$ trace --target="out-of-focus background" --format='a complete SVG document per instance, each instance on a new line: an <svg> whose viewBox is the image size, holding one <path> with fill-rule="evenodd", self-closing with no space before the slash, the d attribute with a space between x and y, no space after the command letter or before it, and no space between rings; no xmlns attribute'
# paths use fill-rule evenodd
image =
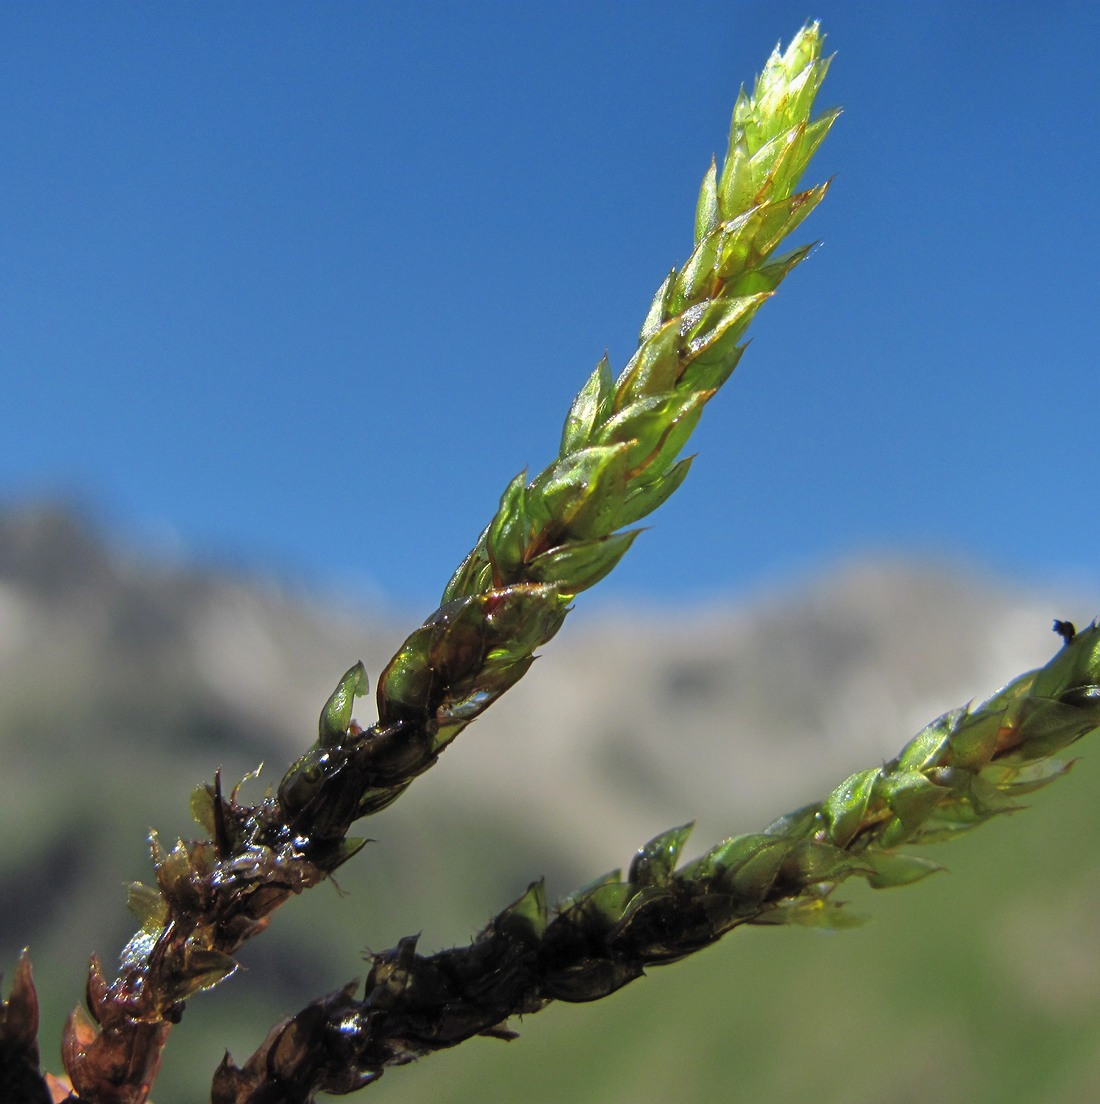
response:
<svg viewBox="0 0 1100 1104"><path fill-rule="evenodd" d="M837 55L821 101L846 107L811 179L837 178L805 234L825 243L756 320L752 349L697 431L694 472L612 577L586 596L533 671L366 833L377 839L332 889L292 903L244 956L247 973L193 1003L172 1042L156 1100L198 1100L226 1045L243 1060L276 1017L366 971L361 954L419 930L426 948L461 942L541 873L556 896L619 864L658 830L697 818L696 851L823 794L849 772L890 756L919 725L1048 657L1051 617L1090 618L1100 605L1088 435L1098 414L1091 363L1096 296L1095 114L1100 16L1066 5L822 5L812 12L790 4L577 5L291 5L4 7L0 12L0 241L0 379L0 970L29 943L43 997L46 1065L93 949L109 962L128 933L123 883L148 875L145 832L189 835L187 793L217 767L237 778L265 759L270 782L309 741L318 710L342 670L362 656L373 676L437 597L515 471L550 459L567 403L605 348L621 368L655 286L688 253L696 188L712 152L721 153L735 91L808 16L820 18ZM1027 811L934 854L953 871L904 891L848 893L875 921L843 935L748 929L593 1006L556 1006L526 1021L514 1045L479 1040L384 1078L369 1094L394 1101L792 1101L1090 1102L1100 1077L1100 866L1091 858L1100 825L1100 775L1086 744L1081 765Z"/></svg>

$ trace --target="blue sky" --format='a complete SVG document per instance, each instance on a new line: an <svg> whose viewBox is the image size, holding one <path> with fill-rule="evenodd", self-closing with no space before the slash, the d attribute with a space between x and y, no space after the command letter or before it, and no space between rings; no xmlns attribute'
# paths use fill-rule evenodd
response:
<svg viewBox="0 0 1100 1104"><path fill-rule="evenodd" d="M605 349L623 366L655 286L689 252L695 193L712 152L721 154L735 92L808 17L820 19L836 57L819 103L846 109L807 180L836 179L803 235L824 243L753 323L753 344L696 432L693 474L599 591L612 601L696 601L746 590L868 550L964 559L1022 579L1100 585L1096 374L1100 13L1077 3L802 3L126 4L0 6L0 379L0 505L57 494L83 503L124 539L367 595L376 591L428 611L515 472L550 460L569 401Z"/></svg>

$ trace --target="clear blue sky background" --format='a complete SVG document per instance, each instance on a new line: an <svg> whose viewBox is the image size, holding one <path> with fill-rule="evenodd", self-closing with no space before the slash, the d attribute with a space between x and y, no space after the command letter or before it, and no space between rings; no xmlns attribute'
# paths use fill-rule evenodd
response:
<svg viewBox="0 0 1100 1104"><path fill-rule="evenodd" d="M601 591L615 600L692 599L740 591L868 548L971 559L1013 576L1100 582L1097 394L1100 24L1097 6L1074 3L726 3L3 4L0 9L0 504L60 493L87 503L127 539L176 542L188 555L385 593L428 611L515 471L550 460L568 402L606 347L621 368L655 286L689 251L696 188L712 152L721 153L735 92L807 17L820 18L837 55L820 102L846 107L809 181L836 175L833 190L803 230L824 243L757 318L751 350L698 429L693 475Z"/></svg>

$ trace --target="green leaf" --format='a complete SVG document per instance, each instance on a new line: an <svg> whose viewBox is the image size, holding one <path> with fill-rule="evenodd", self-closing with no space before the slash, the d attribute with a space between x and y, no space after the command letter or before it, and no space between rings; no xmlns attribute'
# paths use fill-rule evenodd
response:
<svg viewBox="0 0 1100 1104"><path fill-rule="evenodd" d="M690 822L662 833L645 844L636 854L631 864L628 875L628 882L643 885L663 886L669 883L683 848L694 826L694 822Z"/></svg>
<svg viewBox="0 0 1100 1104"><path fill-rule="evenodd" d="M534 662L534 656L529 655L503 666L486 664L456 694L448 694L435 708L435 718L441 726L434 742L434 750L438 751L451 742L466 725L477 717L522 677Z"/></svg>
<svg viewBox="0 0 1100 1104"><path fill-rule="evenodd" d="M484 595L475 595L440 608L428 620L427 625L430 629L430 645L426 658L426 665L432 672L436 687L431 698L434 704L446 692L463 691L474 682L482 667L488 651L491 629Z"/></svg>
<svg viewBox="0 0 1100 1104"><path fill-rule="evenodd" d="M999 734L1007 719L1007 709L998 712L984 711L976 713L967 711L960 716L949 735L949 743L953 763L966 770L980 770L988 764L996 752Z"/></svg>
<svg viewBox="0 0 1100 1104"><path fill-rule="evenodd" d="M670 900L669 892L662 887L654 885L635 886L635 891L621 910L617 921L614 937L618 937L630 927L642 913L652 916L654 911L668 908Z"/></svg>
<svg viewBox="0 0 1100 1104"><path fill-rule="evenodd" d="M713 397L714 391L693 391L689 400L676 409L673 417L669 420L656 448L642 459L632 465L632 477L636 477L649 469L664 470L671 466L679 456L701 418L705 404Z"/></svg>
<svg viewBox="0 0 1100 1104"><path fill-rule="evenodd" d="M185 965L178 980L178 990L177 999L184 999L198 992L211 989L234 974L238 968L238 963L230 956L216 950L198 948L187 953Z"/></svg>
<svg viewBox="0 0 1100 1104"><path fill-rule="evenodd" d="M1008 812L1018 811L1026 807L1014 800L1012 796L1004 792L980 774L969 776L964 796L976 813L986 817Z"/></svg>
<svg viewBox="0 0 1100 1104"><path fill-rule="evenodd" d="M750 166L750 152L743 133L731 134L730 145L717 184L717 194L720 211L725 221L743 212L754 204L755 189ZM734 121L738 116L735 109Z"/></svg>
<svg viewBox="0 0 1100 1104"><path fill-rule="evenodd" d="M719 275L724 278L733 276L749 266L755 266L764 261L819 203L827 191L828 183L816 187L775 202L765 203L752 208L728 222L717 270Z"/></svg>
<svg viewBox="0 0 1100 1104"><path fill-rule="evenodd" d="M793 846L793 841L765 836L757 838L756 845L750 854L727 869L722 881L738 897L755 904L761 902L769 892Z"/></svg>
<svg viewBox="0 0 1100 1104"><path fill-rule="evenodd" d="M369 691L369 680L363 664L360 660L344 674L320 714L318 744L322 747L336 747L344 741L352 719L354 700L357 696L363 696Z"/></svg>
<svg viewBox="0 0 1100 1104"><path fill-rule="evenodd" d="M138 921L140 927L145 933L158 934L168 920L168 906L162 894L156 889L140 882L130 882L128 888L128 908Z"/></svg>
<svg viewBox="0 0 1100 1104"><path fill-rule="evenodd" d="M680 385L681 389L699 392L712 393L720 388L725 383L736 368L746 347L737 343L743 332L743 327L734 325L723 331L712 331L700 337L685 356Z"/></svg>
<svg viewBox="0 0 1100 1104"><path fill-rule="evenodd" d="M774 136L756 151L749 160L748 169L756 195L782 196L791 194L794 182L806 166L800 155L801 140L804 132L804 124L800 124Z"/></svg>
<svg viewBox="0 0 1100 1104"><path fill-rule="evenodd" d="M638 888L627 882L617 881L608 881L597 885L582 895L576 894L568 907L571 912L582 912L587 917L600 920L609 928L620 921L631 900L638 894Z"/></svg>
<svg viewBox="0 0 1100 1104"><path fill-rule="evenodd" d="M705 883L722 875L728 867L751 855L766 837L751 834L728 838L715 845L704 854L688 863L677 872L677 878L686 883L700 882Z"/></svg>
<svg viewBox="0 0 1100 1104"><path fill-rule="evenodd" d="M672 392L678 379L680 368L680 322L674 318L659 328L644 341L628 363L616 385L614 409L619 412L630 403L664 392Z"/></svg>
<svg viewBox="0 0 1100 1104"><path fill-rule="evenodd" d="M617 884L622 882L622 873L621 869L616 868L590 881L559 902L558 907L558 913L564 913L583 903L599 887L610 884Z"/></svg>
<svg viewBox="0 0 1100 1104"><path fill-rule="evenodd" d="M540 880L530 884L526 892L497 916L493 922L494 928L510 936L531 944L537 944L545 932L548 921L548 914L544 880Z"/></svg>
<svg viewBox="0 0 1100 1104"><path fill-rule="evenodd" d="M673 269L661 284L653 299L643 323L640 334L639 343L643 343L647 340L668 320L670 313L669 302L677 271Z"/></svg>
<svg viewBox="0 0 1100 1104"><path fill-rule="evenodd" d="M632 479L651 464L660 471L674 460L693 430L712 392L669 392L633 402L606 423L599 436L600 444L618 443L627 449L625 460Z"/></svg>
<svg viewBox="0 0 1100 1104"><path fill-rule="evenodd" d="M824 825L820 803L814 803L802 807L778 818L766 827L764 834L768 836L782 836L796 838L803 838L815 832Z"/></svg>
<svg viewBox="0 0 1100 1104"><path fill-rule="evenodd" d="M1068 773L1073 767L1077 760L1046 759L1028 763L1007 763L1002 760L991 763L983 773L987 780L1004 792L1011 795L1024 795L1033 792Z"/></svg>
<svg viewBox="0 0 1100 1104"><path fill-rule="evenodd" d="M934 809L923 822L909 832L892 830L898 826L894 825L883 834L883 846L892 847L900 842L917 844L945 842L954 839L986 821L989 817L977 814L972 807L962 802L958 802Z"/></svg>
<svg viewBox="0 0 1100 1104"><path fill-rule="evenodd" d="M1019 749L1005 757L1011 761L1034 761L1060 752L1097 727L1100 722L1100 700L1089 708L1031 696L1021 703L1014 719L1019 731L1021 742Z"/></svg>
<svg viewBox="0 0 1100 1104"><path fill-rule="evenodd" d="M425 718L434 709L440 723L468 722L521 676L534 649L552 637L559 629L568 610L569 597L552 586L525 582L453 601L439 608L420 628L413 632L380 677L378 695L380 723L416 717Z"/></svg>
<svg viewBox="0 0 1100 1104"><path fill-rule="evenodd" d="M807 258L814 249L814 245L807 244L774 258L767 263L731 277L726 283L723 290L723 298L756 295L775 291L790 272Z"/></svg>
<svg viewBox="0 0 1100 1104"><path fill-rule="evenodd" d="M821 58L820 53L822 38L817 25L813 23L806 32L792 40L784 59L784 66L787 72L793 74L786 83L785 94L785 110L788 120L808 117L812 110L814 101L831 64L831 57Z"/></svg>
<svg viewBox="0 0 1100 1104"><path fill-rule="evenodd" d="M717 190L717 169L715 160L712 156L711 164L704 177L697 204L695 220L695 242L698 243L715 229L719 221L719 212Z"/></svg>
<svg viewBox="0 0 1100 1104"><path fill-rule="evenodd" d="M592 443L597 429L609 415L615 391L613 377L608 358L605 354L584 386L574 399L563 428L559 454L563 456L583 448Z"/></svg>
<svg viewBox="0 0 1100 1104"><path fill-rule="evenodd" d="M918 771L941 761L944 750L949 744L951 731L961 717L965 715L965 709L957 709L943 715L920 731L903 749L896 761L896 769L903 772Z"/></svg>
<svg viewBox="0 0 1100 1104"><path fill-rule="evenodd" d="M619 523L623 525L629 525L651 513L666 501L676 490L686 477L694 457L689 456L682 459L654 478L646 482L633 482L620 510Z"/></svg>
<svg viewBox="0 0 1100 1104"><path fill-rule="evenodd" d="M904 841L939 804L948 797L949 792L946 788L936 785L918 771L896 771L881 777L877 789L877 796L886 802L895 815L896 822L885 831L883 840L884 846L893 846Z"/></svg>
<svg viewBox="0 0 1100 1104"><path fill-rule="evenodd" d="M526 509L526 470L514 477L501 497L498 511L489 525L486 535L486 550L494 569L495 583L499 585L519 580L528 542L531 536L532 525Z"/></svg>
<svg viewBox="0 0 1100 1104"><path fill-rule="evenodd" d="M1032 686L1031 691L1037 698L1062 699L1069 693L1069 702L1079 707L1090 705L1093 717L1100 714L1100 697L1081 694L1082 689L1100 687L1100 627L1094 622L1075 634L1072 640L1065 644L1046 666L1031 674Z"/></svg>
<svg viewBox="0 0 1100 1104"><path fill-rule="evenodd" d="M770 292L751 296L734 296L726 295L700 303L685 311L679 320L687 358L696 356L734 326L743 331L760 305L770 297Z"/></svg>
<svg viewBox="0 0 1100 1104"><path fill-rule="evenodd" d="M830 842L838 846L847 846L863 824L881 774L880 769L869 769L852 775L827 797L822 807L822 813L828 826L828 837Z"/></svg>
<svg viewBox="0 0 1100 1104"><path fill-rule="evenodd" d="M201 828L207 833L208 837L213 838L215 834L214 801L214 795L213 788L207 783L201 783L192 790L190 801L190 809L192 817Z"/></svg>
<svg viewBox="0 0 1100 1104"><path fill-rule="evenodd" d="M867 881L874 889L897 887L911 884L944 869L941 865L933 861L914 855L879 852L865 852L860 858L872 871L865 876Z"/></svg>
<svg viewBox="0 0 1100 1104"><path fill-rule="evenodd" d="M414 630L380 675L376 692L379 720L383 723L408 717L422 716L427 706L434 680L434 673L427 661L432 641L433 627L426 625Z"/></svg>
<svg viewBox="0 0 1100 1104"><path fill-rule="evenodd" d="M474 601L483 619L486 631L486 663L502 665L526 657L552 637L560 628L568 611L570 598L552 586L528 583L502 588L476 597Z"/></svg>
<svg viewBox="0 0 1100 1104"><path fill-rule="evenodd" d="M802 162L802 169L806 167L842 112L840 108L833 108L825 111L805 126L801 142L800 154ZM797 187L802 172L791 181L791 188Z"/></svg>
<svg viewBox="0 0 1100 1104"><path fill-rule="evenodd" d="M771 296L766 292L757 295L726 297L706 303L685 314L684 321L686 342L681 387L697 391L714 391L727 381L739 361L742 350L737 344L759 307Z"/></svg>
<svg viewBox="0 0 1100 1104"><path fill-rule="evenodd" d="M527 499L529 513L539 529L550 529L580 540L607 535L617 527L618 510L625 493L630 449L630 443L607 442L601 429L598 445L587 447L557 460L538 476L529 489Z"/></svg>
<svg viewBox="0 0 1100 1104"><path fill-rule="evenodd" d="M676 278L670 301L671 312L679 314L702 299L711 298L716 292L718 277L718 261L727 235L720 227L701 240Z"/></svg>
<svg viewBox="0 0 1100 1104"><path fill-rule="evenodd" d="M830 844L813 840L799 840L794 842L789 855L783 867L783 876L803 884L840 881L857 873L866 873L869 868L862 855L854 855Z"/></svg>
<svg viewBox="0 0 1100 1104"><path fill-rule="evenodd" d="M564 593L576 594L592 586L608 574L625 554L641 530L630 530L591 540L572 542L550 550L534 558L528 566L529 573L536 580L553 585Z"/></svg>
<svg viewBox="0 0 1100 1104"><path fill-rule="evenodd" d="M441 597L441 606L454 600L480 593L493 587L492 566L488 556L486 543L488 528L481 535L478 542L455 571L445 588Z"/></svg>

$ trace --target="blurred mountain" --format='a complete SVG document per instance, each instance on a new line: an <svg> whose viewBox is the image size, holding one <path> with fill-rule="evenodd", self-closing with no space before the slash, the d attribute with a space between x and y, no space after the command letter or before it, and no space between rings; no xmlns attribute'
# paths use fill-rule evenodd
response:
<svg viewBox="0 0 1100 1104"><path fill-rule="evenodd" d="M243 1059L275 1018L364 971L360 953L419 930L426 948L462 941L540 874L556 896L629 859L632 850L667 826L697 819L696 851L821 795L852 771L889 757L925 722L1048 658L1058 641L1048 630L1053 616L1086 619L1094 611L950 566L866 560L748 601L678 611L623 611L586 618L583 601L524 681L488 712L401 801L365 826L377 840L339 879L339 891L320 890L292 903L244 956L247 974L196 1001L168 1054L158 1101L197 1100L226 1043ZM374 677L426 610L402 618L388 609L343 608L279 582L214 572L117 548L76 513L53 505L0 513L0 962L7 970L29 942L45 1005L43 1045L49 1067L61 1020L80 992L87 955L96 950L108 963L129 933L123 883L149 876L146 833L193 835L187 812L189 791L220 767L231 782L266 761L257 789L272 783L312 739L317 713L341 673L360 657ZM488 1100L477 1072L466 1082L438 1055L412 1073L385 1078L373 1094L423 1092L423 1099ZM662 1089L611 1080L597 1091L584 1079L585 1100L672 1100L672 1076ZM572 1081L525 1094L527 1101L569 1098L582 1091ZM525 1040L508 1050L508 1062L522 1072ZM798 933L768 933L769 940L797 949ZM720 1080L711 1094L678 1099L726 1100ZM566 1008L540 1014L539 1022L579 1012ZM360 703L360 721L370 723L370 699ZM1090 991L1100 1020L1099 977Z"/></svg>

